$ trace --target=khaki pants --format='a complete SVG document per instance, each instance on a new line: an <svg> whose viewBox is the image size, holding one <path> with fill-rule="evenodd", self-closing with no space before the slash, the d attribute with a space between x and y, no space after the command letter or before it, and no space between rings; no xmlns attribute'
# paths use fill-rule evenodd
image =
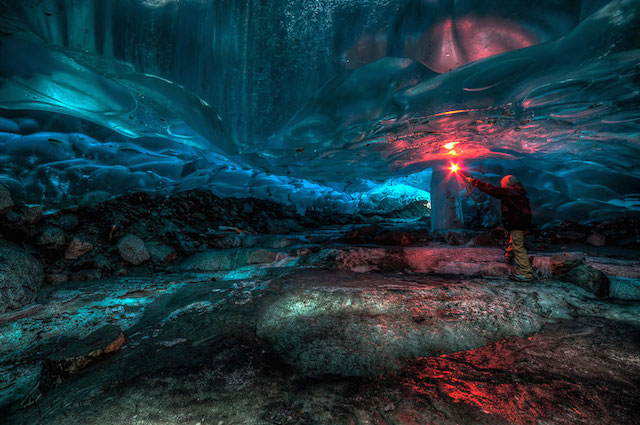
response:
<svg viewBox="0 0 640 425"><path fill-rule="evenodd" d="M529 261L528 254L525 247L524 232L523 230L512 230L510 238L509 245L505 254L506 258L514 258L521 274L529 278L533 278L533 271Z"/></svg>

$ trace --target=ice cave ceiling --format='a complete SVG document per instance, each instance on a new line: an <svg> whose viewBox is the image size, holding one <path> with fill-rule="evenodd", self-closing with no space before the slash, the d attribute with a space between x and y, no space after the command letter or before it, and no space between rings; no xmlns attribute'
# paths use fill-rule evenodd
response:
<svg viewBox="0 0 640 425"><path fill-rule="evenodd" d="M0 180L19 200L55 208L92 202L134 190L171 191L205 187L225 196L257 196L295 204L299 207L353 208L384 193L397 198L424 197L430 169L454 160L490 179L506 172L519 176L531 193L538 217L544 221L562 218L594 220L640 211L640 0L542 0L534 3L518 0L272 0L6 0L0 2Z"/></svg>

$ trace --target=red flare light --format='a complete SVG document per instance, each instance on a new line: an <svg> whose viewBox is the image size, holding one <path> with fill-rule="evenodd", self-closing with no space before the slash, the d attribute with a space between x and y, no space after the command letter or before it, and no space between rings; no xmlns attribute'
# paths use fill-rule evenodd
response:
<svg viewBox="0 0 640 425"><path fill-rule="evenodd" d="M456 163L451 162L450 164L450 168L451 172L456 173L459 171L460 171L460 166Z"/></svg>

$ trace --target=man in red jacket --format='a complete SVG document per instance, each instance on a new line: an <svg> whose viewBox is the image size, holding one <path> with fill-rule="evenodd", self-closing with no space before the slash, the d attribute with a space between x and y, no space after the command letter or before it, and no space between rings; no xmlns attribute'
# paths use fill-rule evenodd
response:
<svg viewBox="0 0 640 425"><path fill-rule="evenodd" d="M510 233L509 245L505 253L505 257L510 264L515 259L520 273L509 276L513 281L528 282L535 280L524 242L524 234L531 228L532 216L530 204L527 193L522 184L518 182L514 176L506 175L501 181L501 186L497 187L468 176L464 176L466 181L483 192L501 201L501 209L503 225Z"/></svg>

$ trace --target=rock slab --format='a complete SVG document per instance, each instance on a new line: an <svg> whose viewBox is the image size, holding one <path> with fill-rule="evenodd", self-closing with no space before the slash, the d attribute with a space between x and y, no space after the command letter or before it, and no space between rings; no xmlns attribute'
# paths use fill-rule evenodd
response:
<svg viewBox="0 0 640 425"><path fill-rule="evenodd" d="M38 401L41 397L59 384L65 379L70 376L76 375L85 369L111 356L121 349L125 342L125 337L121 329L114 325L107 325L98 329L82 340L70 342L61 350L44 359L38 383L25 398L22 403L23 408L31 405Z"/></svg>

